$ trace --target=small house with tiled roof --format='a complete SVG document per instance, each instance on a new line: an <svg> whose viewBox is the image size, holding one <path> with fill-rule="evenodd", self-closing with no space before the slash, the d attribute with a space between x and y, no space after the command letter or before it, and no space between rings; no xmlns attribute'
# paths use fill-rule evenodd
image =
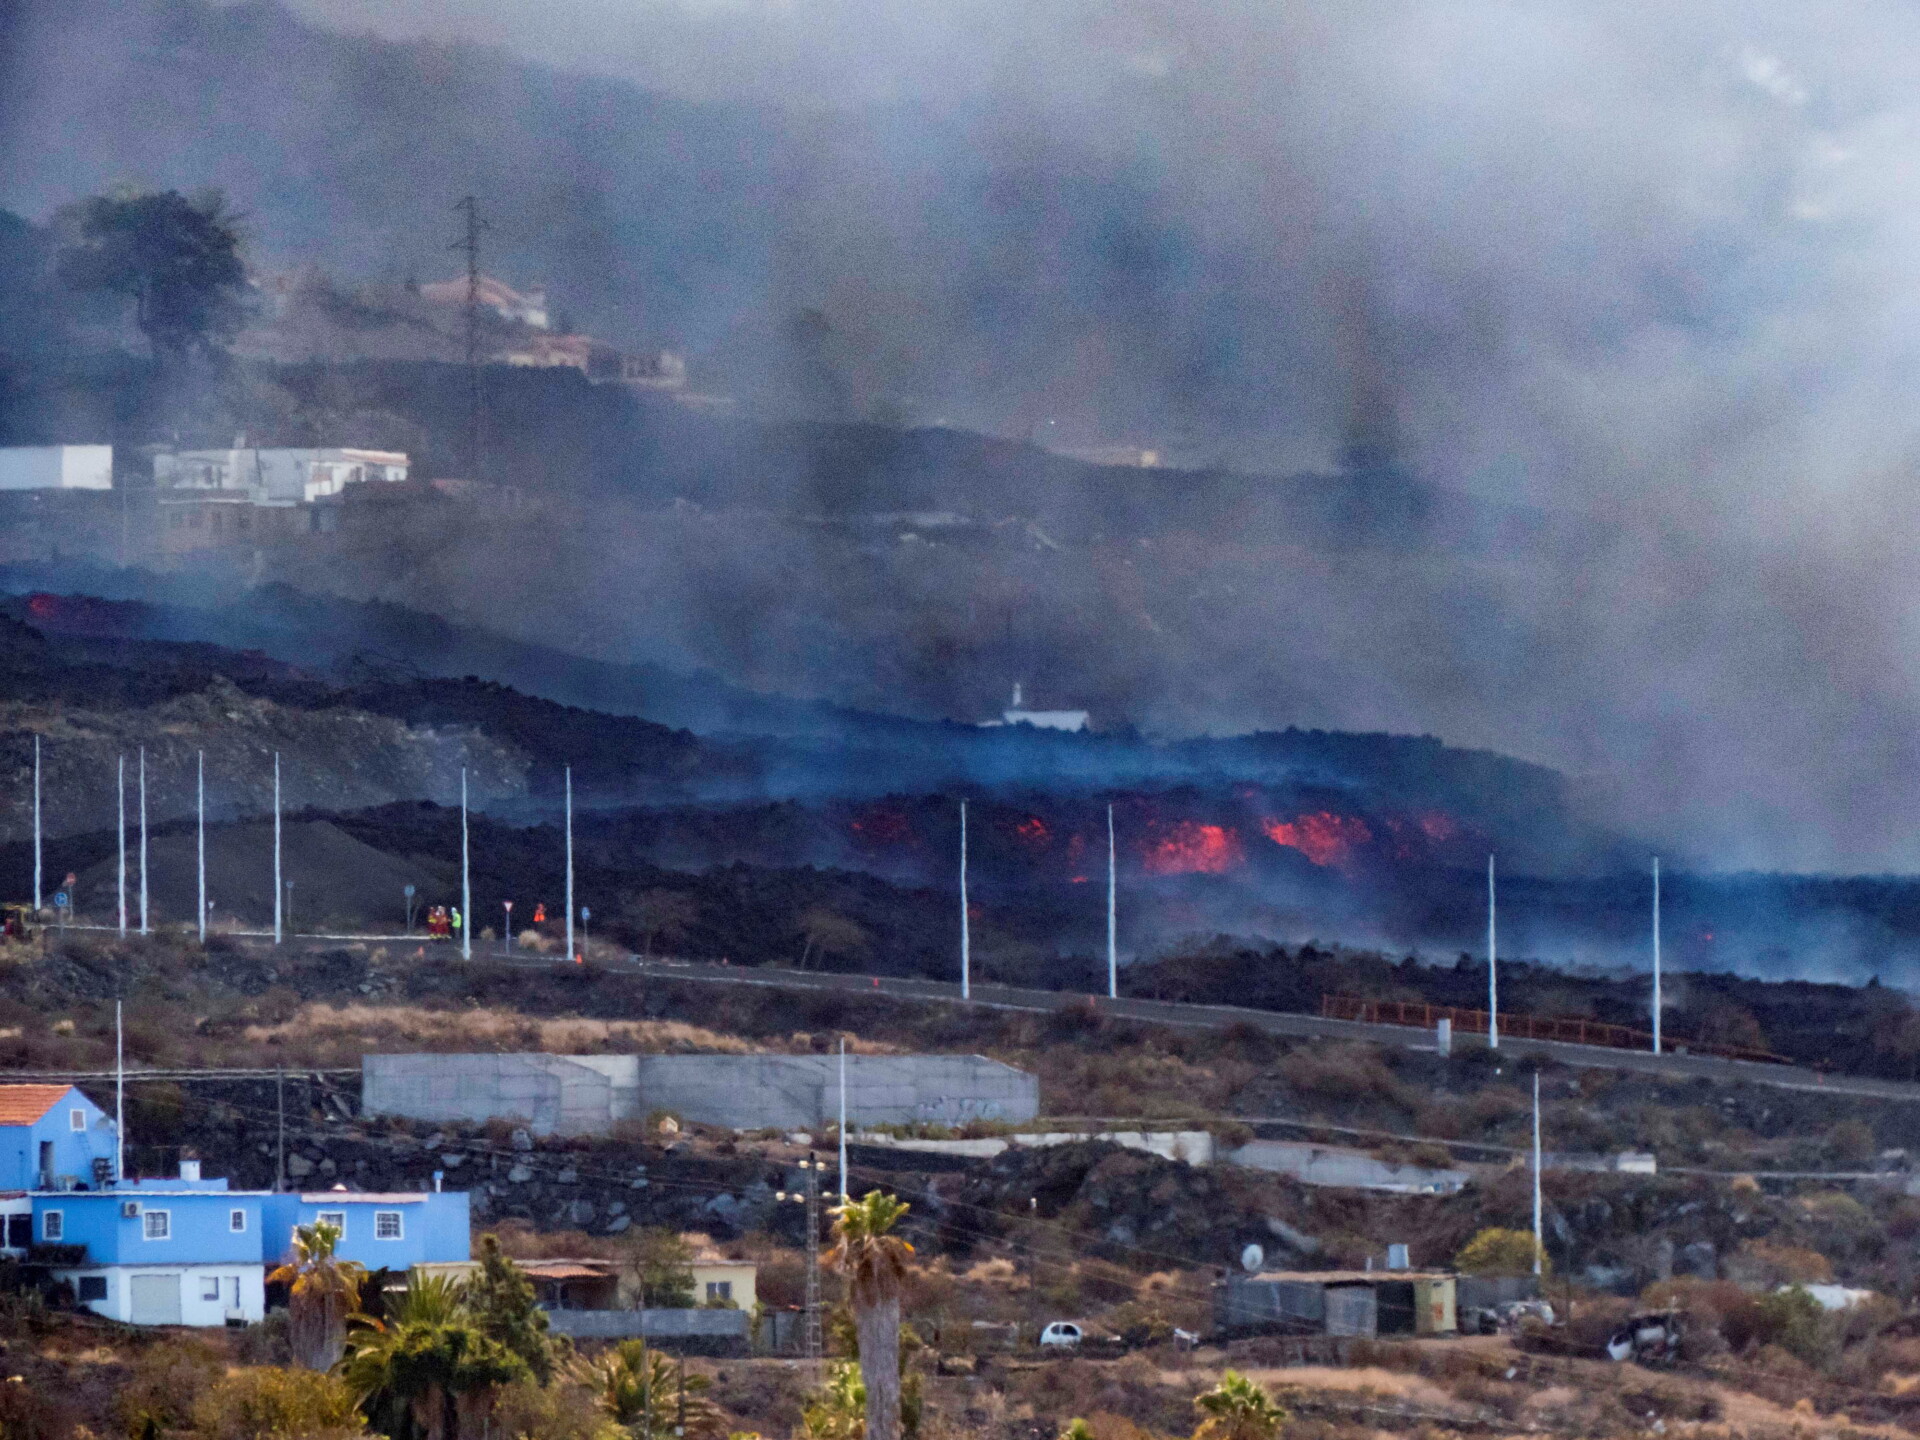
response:
<svg viewBox="0 0 1920 1440"><path fill-rule="evenodd" d="M44 1190L96 1188L111 1182L117 1147L114 1120L77 1087L69 1084L0 1084L0 1190Z"/></svg>

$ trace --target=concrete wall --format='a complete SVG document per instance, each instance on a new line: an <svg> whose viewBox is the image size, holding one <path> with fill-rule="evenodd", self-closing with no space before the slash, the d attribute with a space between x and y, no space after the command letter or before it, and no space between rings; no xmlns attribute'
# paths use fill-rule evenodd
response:
<svg viewBox="0 0 1920 1440"><path fill-rule="evenodd" d="M1208 1131L1174 1131L1152 1132L1125 1131L1121 1132L1045 1132L973 1139L935 1139L899 1138L885 1134L861 1134L850 1137L857 1144L973 1159L991 1159L1003 1153L1011 1146L1043 1147L1087 1141L1104 1142L1197 1166L1209 1166L1214 1160L1214 1137Z"/></svg>
<svg viewBox="0 0 1920 1440"><path fill-rule="evenodd" d="M729 1055L568 1057L534 1054L368 1055L363 1058L363 1106L368 1114L405 1116L426 1121L481 1123L494 1118L521 1120L535 1134L604 1134L615 1121L663 1110L697 1123L737 1128L819 1129L838 1118L838 1056ZM1039 1111L1037 1077L977 1055L848 1056L847 1097L850 1124L961 1123L972 1118L1027 1122Z"/></svg>
<svg viewBox="0 0 1920 1440"><path fill-rule="evenodd" d="M521 1053L517 1054L428 1054L364 1055L362 1108L370 1115L398 1115L427 1121L479 1123L498 1118L524 1122L534 1134L601 1134L631 1111L636 1057L624 1056L569 1057ZM618 1105L615 1091L624 1092Z"/></svg>
<svg viewBox="0 0 1920 1440"><path fill-rule="evenodd" d="M580 1339L621 1339L642 1335L658 1347L683 1353L726 1355L748 1353L751 1337L751 1316L745 1310L707 1309L648 1309L644 1310L554 1310L546 1312L551 1331Z"/></svg>
<svg viewBox="0 0 1920 1440"><path fill-rule="evenodd" d="M1342 1188L1356 1188L1402 1193L1452 1193L1463 1187L1471 1176L1463 1169L1433 1169L1384 1161L1362 1150L1288 1141L1254 1141L1230 1153L1227 1158L1244 1167L1287 1175L1308 1184Z"/></svg>
<svg viewBox="0 0 1920 1440"><path fill-rule="evenodd" d="M642 1113L663 1109L695 1122L742 1128L817 1129L838 1120L838 1056L649 1056L639 1058L639 1103ZM913 1055L909 1056L850 1056L847 1060L847 1111L850 1126L923 1123L958 1124L974 1118L1023 1123L1038 1115L1038 1078L978 1055Z"/></svg>

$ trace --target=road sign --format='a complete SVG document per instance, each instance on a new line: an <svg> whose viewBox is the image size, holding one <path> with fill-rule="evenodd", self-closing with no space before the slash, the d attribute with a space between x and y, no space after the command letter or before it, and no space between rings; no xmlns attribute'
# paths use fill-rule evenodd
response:
<svg viewBox="0 0 1920 1440"><path fill-rule="evenodd" d="M590 920L590 911L589 907L582 905L580 909L581 918L583 922Z"/></svg>
<svg viewBox="0 0 1920 1440"><path fill-rule="evenodd" d="M405 897L412 898L416 893L416 887L411 884L403 886L403 893Z"/></svg>
<svg viewBox="0 0 1920 1440"><path fill-rule="evenodd" d="M53 898L53 903L56 908L64 909L70 905L70 897L66 891L60 891L55 894Z"/></svg>

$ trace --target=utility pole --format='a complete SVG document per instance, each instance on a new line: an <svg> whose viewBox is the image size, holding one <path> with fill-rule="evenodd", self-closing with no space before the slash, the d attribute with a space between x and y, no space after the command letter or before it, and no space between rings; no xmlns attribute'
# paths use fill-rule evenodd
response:
<svg viewBox="0 0 1920 1440"><path fill-rule="evenodd" d="M467 769L463 766L461 778L462 902L461 919L462 960L471 960L474 922L471 900ZM410 936L411 910L410 904L408 932Z"/></svg>
<svg viewBox="0 0 1920 1440"><path fill-rule="evenodd" d="M34 743L34 799L33 812L34 824L33 847L34 854L33 903L36 919L42 906L42 878L43 868L41 794L41 737L36 733Z"/></svg>
<svg viewBox="0 0 1920 1440"><path fill-rule="evenodd" d="M823 1347L821 1319L820 1254L820 1229L818 1221L819 1175L826 1164L811 1153L796 1163L804 1176L804 1192L795 1193L782 1190L776 1193L776 1201L802 1203L806 1208L807 1262L803 1340L807 1361L816 1362L821 1358Z"/></svg>
<svg viewBox="0 0 1920 1440"><path fill-rule="evenodd" d="M207 938L207 917L205 823L204 750L197 753L197 920L200 943L204 946Z"/></svg>
<svg viewBox="0 0 1920 1440"><path fill-rule="evenodd" d="M818 1178L821 1162L811 1157L801 1163L806 1176L807 1256L805 1339L807 1360L818 1363L823 1353L821 1288L820 1279L819 1189Z"/></svg>
<svg viewBox="0 0 1920 1440"><path fill-rule="evenodd" d="M1109 998L1117 998L1117 855L1113 804L1107 806L1107 826L1109 834L1109 874L1107 916L1107 935Z"/></svg>
<svg viewBox="0 0 1920 1440"><path fill-rule="evenodd" d="M1541 1171L1542 1165L1539 1074L1536 1069L1533 1076L1532 1183L1532 1224L1534 1247L1532 1273L1537 1277L1543 1273L1543 1240Z"/></svg>
<svg viewBox="0 0 1920 1440"><path fill-rule="evenodd" d="M1660 883L1660 863L1657 855L1652 861L1653 891L1652 927L1653 959L1652 1012L1651 1017L1652 1052L1657 1055L1662 1053L1662 1001Z"/></svg>
<svg viewBox="0 0 1920 1440"><path fill-rule="evenodd" d="M449 248L465 253L467 266L466 329L465 340L469 390L468 443L468 479L480 479L481 427L482 404L479 326L480 239L482 232L490 227L481 216L477 198L469 193L452 207L464 215L464 234Z"/></svg>
<svg viewBox="0 0 1920 1440"><path fill-rule="evenodd" d="M847 1113L847 1067L846 1040L844 1035L840 1038L839 1061L839 1117L838 1140L839 1182L839 1200L843 1206L849 1203Z"/></svg>
<svg viewBox="0 0 1920 1440"><path fill-rule="evenodd" d="M147 799L145 750L143 745L139 752L139 865L140 875L139 898L140 932L143 936L150 933L148 866Z"/></svg>
<svg viewBox="0 0 1920 1440"><path fill-rule="evenodd" d="M282 816L280 758L279 752L275 752L273 777L274 847L273 879L274 885L274 942L277 946L283 942L282 838Z"/></svg>
<svg viewBox="0 0 1920 1440"><path fill-rule="evenodd" d="M970 920L968 912L967 871L967 802L963 799L960 806L960 859L959 880L961 920L961 977L962 999L970 998Z"/></svg>
<svg viewBox="0 0 1920 1440"><path fill-rule="evenodd" d="M284 1191L286 1171L285 1156L285 1069L284 1065L277 1067L276 1080L277 1119L275 1192Z"/></svg>
<svg viewBox="0 0 1920 1440"><path fill-rule="evenodd" d="M123 1001L116 1000L116 1132L115 1185L123 1183L125 1170L124 1163L125 1130L124 1111L124 1054Z"/></svg>
<svg viewBox="0 0 1920 1440"><path fill-rule="evenodd" d="M577 958L574 946L574 869L573 852L571 772L570 766L565 768L565 923L564 927L566 954L569 962Z"/></svg>
<svg viewBox="0 0 1920 1440"><path fill-rule="evenodd" d="M124 938L128 928L127 875L124 754L118 757L117 770L118 858L118 933Z"/></svg>
<svg viewBox="0 0 1920 1440"><path fill-rule="evenodd" d="M1488 934L1489 956L1489 1048L1497 1051L1499 1043L1498 1013L1495 858L1491 853L1488 859Z"/></svg>

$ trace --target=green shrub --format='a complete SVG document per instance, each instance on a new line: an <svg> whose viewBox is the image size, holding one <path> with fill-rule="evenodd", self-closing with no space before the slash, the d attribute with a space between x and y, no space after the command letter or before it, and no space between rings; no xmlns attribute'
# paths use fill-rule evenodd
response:
<svg viewBox="0 0 1920 1440"><path fill-rule="evenodd" d="M338 1440L365 1433L353 1392L337 1375L296 1368L256 1367L232 1371L206 1388L192 1408L194 1428L204 1440Z"/></svg>

